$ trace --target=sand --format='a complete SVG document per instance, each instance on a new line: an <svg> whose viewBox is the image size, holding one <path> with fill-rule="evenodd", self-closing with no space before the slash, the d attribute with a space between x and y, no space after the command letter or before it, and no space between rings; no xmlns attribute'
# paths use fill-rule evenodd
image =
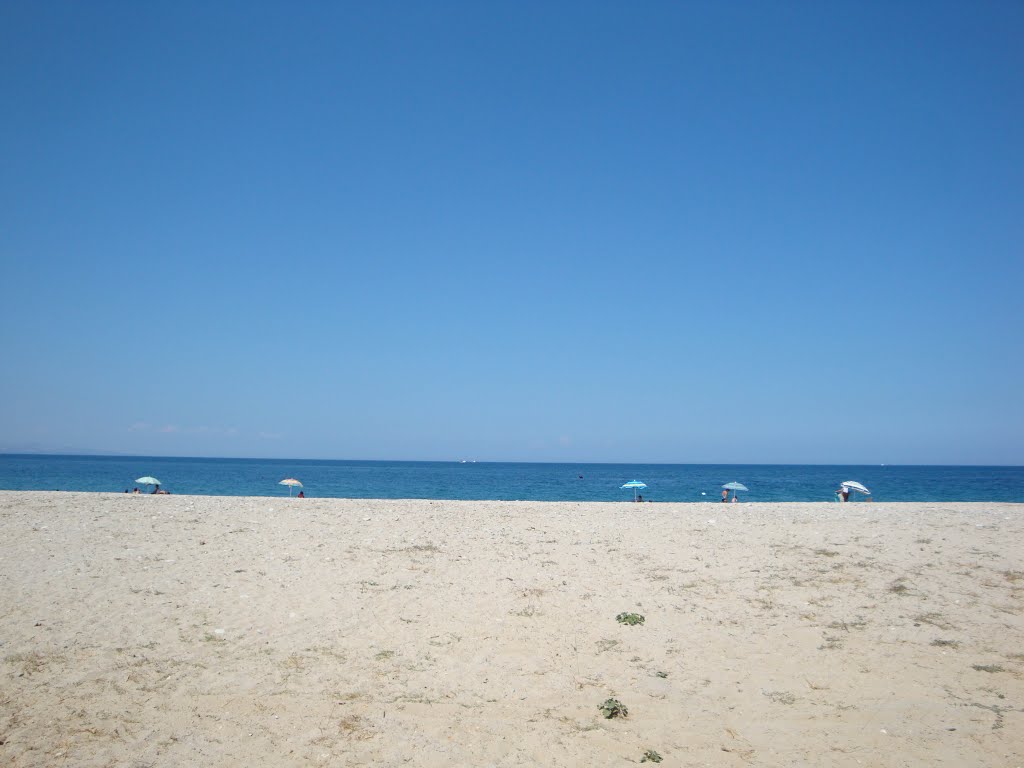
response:
<svg viewBox="0 0 1024 768"><path fill-rule="evenodd" d="M1 492L0 502L0 764L16 766L449 766L615 766L641 762L650 749L671 766L1020 766L1024 760L1024 506L1009 504L634 504L339 500ZM626 718L605 719L598 706L613 697L629 710ZM623 611L645 616L641 626L616 622Z"/></svg>

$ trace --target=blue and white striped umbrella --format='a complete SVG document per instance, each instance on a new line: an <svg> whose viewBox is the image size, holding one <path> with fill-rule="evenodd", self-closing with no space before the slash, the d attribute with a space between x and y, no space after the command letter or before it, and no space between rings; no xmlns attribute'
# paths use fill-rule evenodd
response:
<svg viewBox="0 0 1024 768"><path fill-rule="evenodd" d="M870 490L860 483L856 481L842 481L841 487L854 490L866 495L870 495Z"/></svg>
<svg viewBox="0 0 1024 768"><path fill-rule="evenodd" d="M634 501L637 497L637 489L642 489L648 486L644 483L634 479L619 487L623 489L630 488L634 489Z"/></svg>

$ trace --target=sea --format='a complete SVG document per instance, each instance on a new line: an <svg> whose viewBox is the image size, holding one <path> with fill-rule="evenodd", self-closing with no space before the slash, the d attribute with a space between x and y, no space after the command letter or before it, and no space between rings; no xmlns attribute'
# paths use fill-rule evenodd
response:
<svg viewBox="0 0 1024 768"><path fill-rule="evenodd" d="M318 460L0 454L0 490L39 490L121 492L137 487L136 478L151 476L161 481L161 488L174 494L287 497L290 489L278 483L287 477L300 480L306 497L350 498L570 501L633 501L634 489L620 487L636 479L647 486L636 491L645 501L662 502L720 501L722 484L739 481L750 490L738 493L740 502L833 501L839 484L852 479L870 488L873 501L981 501L1024 502L1024 466L1005 466L609 464ZM852 502L866 499L854 492Z"/></svg>

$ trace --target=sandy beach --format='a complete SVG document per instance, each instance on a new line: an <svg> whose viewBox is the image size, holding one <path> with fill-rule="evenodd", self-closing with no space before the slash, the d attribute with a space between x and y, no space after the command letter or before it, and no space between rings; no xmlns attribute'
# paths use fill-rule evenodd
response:
<svg viewBox="0 0 1024 768"><path fill-rule="evenodd" d="M357 766L609 766L648 761L673 766L1021 766L1024 758L1024 506L1009 504L678 504L388 501L0 492L0 763L15 766ZM614 697L629 714L607 720L598 706ZM643 624L618 623L621 613L641 614Z"/></svg>

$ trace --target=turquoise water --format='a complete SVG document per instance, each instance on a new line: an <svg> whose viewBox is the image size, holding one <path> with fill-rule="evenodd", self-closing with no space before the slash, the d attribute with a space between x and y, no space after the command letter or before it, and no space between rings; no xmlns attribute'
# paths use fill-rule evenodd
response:
<svg viewBox="0 0 1024 768"><path fill-rule="evenodd" d="M751 490L740 494L741 501L831 501L840 481L857 480L872 490L874 501L991 501L1024 502L1024 467L930 466L729 465L481 463L234 459L13 455L0 455L0 490L122 491L135 487L134 479L146 475L156 476L171 493L238 496L288 496L288 488L276 484L286 476L301 479L308 497L617 501L632 499L632 491L618 488L633 478L649 484L641 492L648 501L718 501L722 483L738 480Z"/></svg>

